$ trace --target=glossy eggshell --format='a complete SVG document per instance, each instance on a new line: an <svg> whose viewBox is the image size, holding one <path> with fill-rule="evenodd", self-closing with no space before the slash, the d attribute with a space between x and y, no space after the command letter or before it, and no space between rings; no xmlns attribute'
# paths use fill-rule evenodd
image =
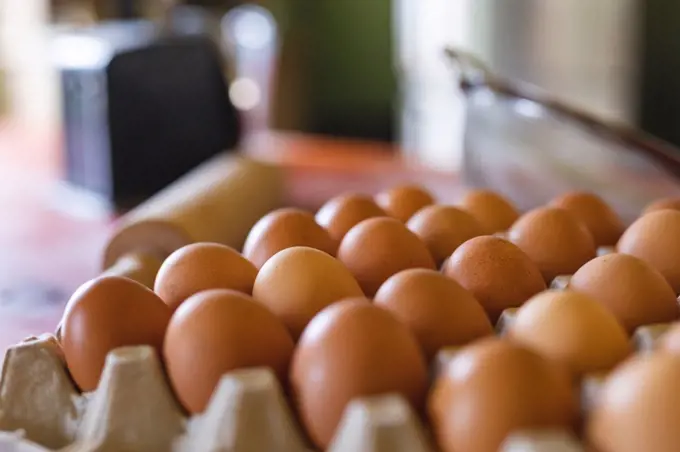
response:
<svg viewBox="0 0 680 452"><path fill-rule="evenodd" d="M253 293L255 299L266 306L284 322L294 339L298 338L308 323L319 311L332 303L345 298L363 297L363 293L356 279L342 263L324 252L309 247L293 247L279 252L266 262L257 275Z"/></svg>
<svg viewBox="0 0 680 452"><path fill-rule="evenodd" d="M85 283L73 294L66 307L62 322L61 335L61 342L65 358L72 377L82 391L92 391L97 387L107 354L114 349L122 346L147 345L153 346L160 354L166 329L171 316L171 310L156 294L142 284L126 278L114 276L103 276Z"/></svg>
<svg viewBox="0 0 680 452"><path fill-rule="evenodd" d="M317 447L325 449L332 438L347 404L357 397L389 393L398 393L405 397L417 411L422 409L427 386L427 371L424 358L415 338L408 329L389 312L370 303L352 300L347 300L332 305L321 311L310 323L301 337L294 354L291 369L291 382L295 403L302 422L310 438Z"/></svg>
<svg viewBox="0 0 680 452"><path fill-rule="evenodd" d="M411 216L424 207L435 203L435 201L432 195L422 187L406 185L407 186L400 186L389 189L380 193L375 196L375 200L380 207L391 216L403 222L408 221Z"/></svg>
<svg viewBox="0 0 680 452"><path fill-rule="evenodd" d="M632 351L627 332L612 314L598 302L587 295L572 291L544 291L535 296L518 309L507 335L513 340L569 369L576 378L589 373L607 372L628 356Z"/></svg>
<svg viewBox="0 0 680 452"><path fill-rule="evenodd" d="M256 267L232 248L224 245L213 243L196 243L181 248L170 255L163 263L156 277L154 291L174 310L185 300L194 294L204 290L221 288L234 290L251 295L257 271Z"/></svg>
<svg viewBox="0 0 680 452"><path fill-rule="evenodd" d="M443 273L455 280L463 287L472 293L475 298L480 302L493 323L499 318L504 309L518 307L534 295L546 289L546 284L536 264L532 262L526 254L513 244L501 238L490 236L481 236L469 240L459 247L447 261L443 268Z"/></svg>
<svg viewBox="0 0 680 452"><path fill-rule="evenodd" d="M613 209L601 198L595 194L584 192L569 192L553 200L550 205L567 210L583 222L591 233L597 246L614 246L625 229L623 222Z"/></svg>
<svg viewBox="0 0 680 452"><path fill-rule="evenodd" d="M412 216L407 223L407 227L425 242L435 260L438 267L463 243L471 238L484 235L486 231L474 217L465 211L451 206L439 205L432 205L422 209Z"/></svg>
<svg viewBox="0 0 680 452"><path fill-rule="evenodd" d="M469 192L462 198L458 204L464 210L472 214L489 233L501 232L507 230L520 216L518 211L512 203L500 195L492 191L486 190L474 190Z"/></svg>
<svg viewBox="0 0 680 452"><path fill-rule="evenodd" d="M391 276L403 270L411 268L419 268L436 269L435 262L425 244L401 222L392 218L372 218L361 222L352 228L344 237L338 250L338 258L350 271L355 277L366 295L372 297L383 283Z"/></svg>
<svg viewBox="0 0 680 452"><path fill-rule="evenodd" d="M556 276L572 274L585 263L596 256L596 247L592 235L584 224L566 210L559 208L538 208L525 214L513 224L508 233L508 239L525 252L531 260L535 262L541 271L546 282L551 282Z"/></svg>
<svg viewBox="0 0 680 452"><path fill-rule="evenodd" d="M614 253L596 258L587 263L574 274L569 283L569 288L587 294L613 313L630 334L638 327L648 324L674 321L679 317L680 313L673 290L660 273L640 259L629 255Z"/></svg>
<svg viewBox="0 0 680 452"><path fill-rule="evenodd" d="M511 432L535 428L569 428L575 425L578 414L577 397L572 388L570 377L567 372L529 349L502 339L492 338L478 341L462 349L445 368L435 382L428 399L428 410L435 438L442 452L497 452L501 444Z"/></svg>
<svg viewBox="0 0 680 452"><path fill-rule="evenodd" d="M680 357L674 354L660 352L635 356L619 367L607 378L599 392L596 402L589 416L586 431L587 442L596 450L606 452L636 452L645 451L672 452L677 451L680 443L680 430L678 426L680 419L680 392L677 385L680 380Z"/></svg>
<svg viewBox="0 0 680 452"><path fill-rule="evenodd" d="M287 381L288 368L294 345L293 340L282 322L265 307L247 295L227 289L215 289L194 294L176 310L169 324L163 350L168 376L179 400L190 413L203 412L222 375L235 369L255 367L271 367L284 385Z"/></svg>
<svg viewBox="0 0 680 452"><path fill-rule="evenodd" d="M642 214L643 215L660 210L665 210L667 209L680 211L680 197L670 197L656 200L648 205L643 211Z"/></svg>
<svg viewBox="0 0 680 452"><path fill-rule="evenodd" d="M633 255L645 261L662 273L673 289L676 294L680 293L680 211L672 210L659 210L645 215L636 220L623 234L617 245L617 250L621 253Z"/></svg>
<svg viewBox="0 0 680 452"><path fill-rule="evenodd" d="M330 200L320 208L315 217L317 223L326 229L332 238L339 243L347 232L354 226L365 219L383 216L387 216L387 213L377 205L375 201L369 196L358 194L349 194L339 196Z"/></svg>
<svg viewBox="0 0 680 452"><path fill-rule="evenodd" d="M315 221L314 215L303 210L292 208L283 208L271 212L263 217L253 226L246 239L243 250L243 255L259 269L272 256L281 250L295 246L306 246L318 249L334 256L337 250L337 242L331 238L328 232Z"/></svg>
<svg viewBox="0 0 680 452"><path fill-rule="evenodd" d="M409 269L393 275L381 286L374 298L375 304L390 311L411 330L418 340L427 358L431 359L440 348L447 346L460 346L483 336L492 335L494 330L484 310L474 296L453 280L434 270L418 269Z"/></svg>

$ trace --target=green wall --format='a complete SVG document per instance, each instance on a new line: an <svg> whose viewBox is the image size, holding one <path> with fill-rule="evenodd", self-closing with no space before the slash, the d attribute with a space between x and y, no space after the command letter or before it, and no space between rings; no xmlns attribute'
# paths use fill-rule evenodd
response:
<svg viewBox="0 0 680 452"><path fill-rule="evenodd" d="M283 43L273 125L283 128L301 129L307 132L390 140L394 137L394 122L393 100L397 91L392 59L392 13L390 0L269 0L264 3L272 10L280 25Z"/></svg>

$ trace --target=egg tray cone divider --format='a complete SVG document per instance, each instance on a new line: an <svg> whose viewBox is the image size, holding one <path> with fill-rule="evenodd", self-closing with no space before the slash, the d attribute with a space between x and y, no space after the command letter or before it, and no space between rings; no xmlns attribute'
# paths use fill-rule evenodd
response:
<svg viewBox="0 0 680 452"><path fill-rule="evenodd" d="M61 451L66 452L162 451L185 452L256 452L269 451L292 452L311 452L287 404L281 388L273 372L265 368L245 369L224 374L204 414L187 418L173 394L155 351L147 346L125 347L114 350L108 355L98 389L91 393L80 394L68 374L58 343L52 335L46 335L39 338L32 338L9 349L5 357L0 385L0 451L33 452ZM387 395L355 400L349 406L328 451L336 452L430 452L422 427L408 404L400 395Z"/></svg>
<svg viewBox="0 0 680 452"><path fill-rule="evenodd" d="M395 395L388 395L358 400L350 403L345 413L343 420L338 427L335 438L329 447L328 452L376 452L380 451L426 452L432 451L409 405L402 397Z"/></svg>
<svg viewBox="0 0 680 452"><path fill-rule="evenodd" d="M273 372L265 368L244 369L225 374L204 413L187 418L176 399L154 350L148 346L125 347L114 350L108 355L99 386L95 392L82 394L77 390L66 369L60 346L53 335L44 335L13 346L6 353L0 380L0 451L33 452L106 452L110 451L237 452L275 451L288 452L312 452L302 435ZM349 404L327 452L434 452L425 430L407 402L399 395L386 394L354 400ZM583 451L584 447L571 433L559 430L534 430L509 434L500 451L570 452ZM585 416L598 396L604 375L586 375L581 384L582 407ZM647 339L634 341L639 352L648 351L668 328L667 324L641 326L635 334ZM433 373L442 372L456 355L459 347L441 349L433 363ZM496 328L500 335L511 322L516 310L506 310Z"/></svg>

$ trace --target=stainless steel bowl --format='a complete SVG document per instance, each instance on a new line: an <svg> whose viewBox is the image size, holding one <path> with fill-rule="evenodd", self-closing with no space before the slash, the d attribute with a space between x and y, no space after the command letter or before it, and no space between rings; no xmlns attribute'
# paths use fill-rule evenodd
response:
<svg viewBox="0 0 680 452"><path fill-rule="evenodd" d="M474 56L448 48L447 53L457 69L458 83L465 95L465 117L463 163L463 176L467 185L474 187L486 187L505 194L522 209L529 209L545 203L557 195L569 190L583 190L597 193L613 206L625 220L632 221L649 202L662 197L680 196L680 150L629 126L608 122L556 100L536 88L496 77Z"/></svg>

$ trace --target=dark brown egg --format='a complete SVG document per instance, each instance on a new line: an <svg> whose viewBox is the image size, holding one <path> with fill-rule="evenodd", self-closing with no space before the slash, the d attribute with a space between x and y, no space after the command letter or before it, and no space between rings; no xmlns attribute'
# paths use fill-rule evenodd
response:
<svg viewBox="0 0 680 452"><path fill-rule="evenodd" d="M680 443L680 429L676 428L680 420L680 392L677 385L680 380L680 357L670 353L659 352L650 354L636 356L617 368L606 380L599 392L596 402L589 416L586 431L586 438L593 451L636 452L647 451L672 452L677 451Z"/></svg>
<svg viewBox="0 0 680 452"><path fill-rule="evenodd" d="M493 191L485 190L474 190L467 193L459 203L460 207L474 216L486 230L490 233L505 231L519 218L519 212L508 200Z"/></svg>
<svg viewBox="0 0 680 452"><path fill-rule="evenodd" d="M504 309L518 307L534 295L546 289L546 284L537 266L518 247L503 239L491 236L482 236L471 239L458 248L444 266L443 273L457 281L460 285L472 293L475 298L480 302L493 322L497 320Z"/></svg>
<svg viewBox="0 0 680 452"><path fill-rule="evenodd" d="M337 242L333 240L325 229L316 223L314 216L310 213L299 209L289 208L283 208L269 213L257 222L248 235L243 248L243 255L259 269L268 259L281 250L295 246L305 246L318 249L335 257L337 246Z"/></svg>
<svg viewBox="0 0 680 452"><path fill-rule="evenodd" d="M639 218L625 231L617 245L618 252L633 255L645 261L664 275L676 294L680 293L680 211L672 210L659 210L647 214Z"/></svg>
<svg viewBox="0 0 680 452"><path fill-rule="evenodd" d="M175 312L169 324L163 350L169 379L180 401L190 413L202 413L223 374L236 369L265 366L272 369L285 386L288 368L294 345L293 340L282 322L265 307L247 295L232 290L216 289L198 293L187 300Z"/></svg>
<svg viewBox="0 0 680 452"><path fill-rule="evenodd" d="M338 251L338 258L350 271L355 277L367 296L372 297L381 285L391 276L403 270L411 268L422 268L435 269L435 263L424 242L413 233L407 229L405 225L396 219L383 217L365 220L352 228L343 238Z"/></svg>
<svg viewBox="0 0 680 452"><path fill-rule="evenodd" d="M435 437L442 452L496 452L509 434L519 430L549 428L570 428L575 425L578 414L577 398L573 391L569 374L560 367L530 350L502 339L492 338L480 340L461 350L445 368L435 382L428 400L428 409Z"/></svg>
<svg viewBox="0 0 680 452"><path fill-rule="evenodd" d="M227 246L213 243L196 243L181 248L170 255L163 263L156 277L154 290L174 311L185 300L194 294L204 290L221 288L235 290L251 295L257 271L254 265L235 250Z"/></svg>
<svg viewBox="0 0 680 452"><path fill-rule="evenodd" d="M320 449L325 449L332 438L347 404L358 397L392 393L401 394L418 412L422 409L427 388L427 371L424 358L416 340L409 330L388 311L364 301L347 300L336 303L324 309L311 321L301 337L294 354L291 366L291 385L295 403L303 425L315 445Z"/></svg>
<svg viewBox="0 0 680 452"><path fill-rule="evenodd" d="M393 188L380 193L375 198L378 205L391 216L403 222L408 221L411 216L424 207L428 205L434 204L435 201L432 195L422 187L406 185Z"/></svg>
<svg viewBox="0 0 680 452"><path fill-rule="evenodd" d="M513 224L508 233L508 239L525 252L538 266L541 271L546 282L551 282L556 276L572 274L585 263L596 256L596 247L592 235L584 224L566 210L559 208L538 208L525 214Z"/></svg>
<svg viewBox="0 0 680 452"><path fill-rule="evenodd" d="M62 322L61 341L65 357L70 373L82 391L92 391L97 387L107 354L114 349L125 346L144 345L153 346L160 354L166 329L171 316L171 310L155 293L140 283L126 278L114 276L107 276L94 279L84 284L73 294L66 307Z"/></svg>
<svg viewBox="0 0 680 452"><path fill-rule="evenodd" d="M400 272L389 278L376 293L374 300L375 304L388 310L412 330L421 345L427 358L431 359L438 350L446 346L459 346L481 337L493 334L493 328L484 310L474 296L453 280L434 270L418 269L411 269Z"/></svg>
<svg viewBox="0 0 680 452"><path fill-rule="evenodd" d="M648 324L674 321L680 314L673 290L660 273L640 259L629 255L614 253L596 258L585 264L574 274L569 283L569 288L588 295L609 309L630 334L639 326Z"/></svg>
<svg viewBox="0 0 680 452"><path fill-rule="evenodd" d="M671 210L676 210L680 211L680 197L670 197L657 200L651 203L643 210L642 215L645 215L654 211L670 209Z"/></svg>
<svg viewBox="0 0 680 452"><path fill-rule="evenodd" d="M487 232L474 217L465 211L451 206L439 205L432 205L422 209L412 216L407 223L407 227L425 242L435 260L438 267L463 243L471 238L483 235Z"/></svg>
<svg viewBox="0 0 680 452"><path fill-rule="evenodd" d="M365 219L383 216L387 216L387 213L377 205L375 201L369 196L357 194L349 194L336 197L327 202L317 213L315 217L317 223L326 229L329 233L331 237L339 243L347 232L354 226Z"/></svg>
<svg viewBox="0 0 680 452"><path fill-rule="evenodd" d="M567 210L584 223L593 236L597 246L614 246L624 231L624 225L622 221L613 209L601 198L595 194L584 192L569 192L553 200L550 205Z"/></svg>

